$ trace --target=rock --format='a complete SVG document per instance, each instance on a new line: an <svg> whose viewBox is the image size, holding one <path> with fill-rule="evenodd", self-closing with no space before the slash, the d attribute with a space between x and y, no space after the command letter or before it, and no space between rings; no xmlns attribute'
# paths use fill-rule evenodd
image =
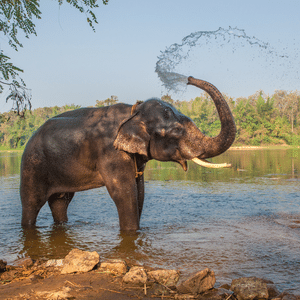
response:
<svg viewBox="0 0 300 300"><path fill-rule="evenodd" d="M230 295L234 294L233 293L233 292L227 289L221 288L217 288L219 289L213 289L206 292L205 292L197 297L197 299L202 300L221 300L230 299Z"/></svg>
<svg viewBox="0 0 300 300"><path fill-rule="evenodd" d="M183 282L178 285L177 288L178 292L184 294L199 294L213 288L216 281L215 276L213 271L207 268L193 275Z"/></svg>
<svg viewBox="0 0 300 300"><path fill-rule="evenodd" d="M156 282L166 286L169 287L175 287L179 279L179 271L173 270L154 270L156 271L151 271L147 272L148 277Z"/></svg>
<svg viewBox="0 0 300 300"><path fill-rule="evenodd" d="M35 260L33 267L38 267L45 264L47 261L46 259L42 258L43 259L39 259Z"/></svg>
<svg viewBox="0 0 300 300"><path fill-rule="evenodd" d="M100 271L111 273L115 275L122 275L126 274L128 268L126 263L124 260L118 259L111 259L101 263L100 266L99 270L102 270Z"/></svg>
<svg viewBox="0 0 300 300"><path fill-rule="evenodd" d="M1 274L0 279L0 280L4 282L8 282L12 280L17 276L18 272L17 270L10 270L12 271L8 271Z"/></svg>
<svg viewBox="0 0 300 300"><path fill-rule="evenodd" d="M17 267L12 265L6 265L6 270L8 271L17 269Z"/></svg>
<svg viewBox="0 0 300 300"><path fill-rule="evenodd" d="M146 273L143 267L133 266L135 267L131 267L128 273L127 272L123 278L123 282L132 284L139 285L143 286L147 282L148 278Z"/></svg>
<svg viewBox="0 0 300 300"><path fill-rule="evenodd" d="M280 300L300 300L300 295L297 295L299 296L293 294L288 291L284 291L284 292L277 296L278 297L273 299L273 300L277 299Z"/></svg>
<svg viewBox="0 0 300 300"><path fill-rule="evenodd" d="M267 285L268 292L270 300L271 299L272 299L278 296L280 293L273 282L269 280L262 279L262 281L266 283Z"/></svg>
<svg viewBox="0 0 300 300"><path fill-rule="evenodd" d="M269 298L269 294L267 284L264 280L259 278L253 277L245 277L241 278L232 280L232 283L230 288L234 293L234 294L238 300L244 300L263 299L267 299Z"/></svg>
<svg viewBox="0 0 300 300"><path fill-rule="evenodd" d="M73 249L65 258L64 260L63 267L61 274L66 274L78 272L87 272L91 270L98 264L100 259L99 255L96 251L92 252L84 251L77 249Z"/></svg>
<svg viewBox="0 0 300 300"><path fill-rule="evenodd" d="M20 267L24 267L27 268L32 266L34 262L33 261L30 257L26 257L15 261L14 264L14 266Z"/></svg>
<svg viewBox="0 0 300 300"><path fill-rule="evenodd" d="M6 268L7 262L3 260L0 260L0 272L2 272L6 271Z"/></svg>
<svg viewBox="0 0 300 300"><path fill-rule="evenodd" d="M52 260L48 260L45 264L45 267L62 267L64 263L64 259L50 259Z"/></svg>

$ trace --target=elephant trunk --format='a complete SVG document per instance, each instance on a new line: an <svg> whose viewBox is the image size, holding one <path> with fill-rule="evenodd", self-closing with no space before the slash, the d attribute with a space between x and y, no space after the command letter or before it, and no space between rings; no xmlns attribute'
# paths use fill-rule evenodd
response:
<svg viewBox="0 0 300 300"><path fill-rule="evenodd" d="M221 130L218 136L215 137L201 136L201 143L204 150L202 154L197 157L200 159L214 157L224 152L231 146L235 139L236 132L236 128L234 120L232 114L228 105L224 98L218 89L213 85L205 81L193 78L194 77L188 77L188 82L187 84L196 86L207 92L213 100L216 106L221 123Z"/></svg>

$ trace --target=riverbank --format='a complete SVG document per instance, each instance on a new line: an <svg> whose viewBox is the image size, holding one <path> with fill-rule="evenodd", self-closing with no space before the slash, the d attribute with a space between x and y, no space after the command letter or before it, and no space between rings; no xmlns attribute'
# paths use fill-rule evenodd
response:
<svg viewBox="0 0 300 300"><path fill-rule="evenodd" d="M176 270L154 269L148 266L137 266L128 261L117 259L101 262L98 252L91 252L74 249L64 259L50 260L38 260L34 261L30 258L24 258L17 261L12 266L7 266L5 262L0 259L0 300L21 300L28 299L32 300L43 299L53 300L72 299L104 299L108 300L146 299L183 299L246 300L250 299L285 300L300 300L300 296L288 291L280 292L272 281L255 277L246 277L235 279L230 283L216 287L216 278L214 272L207 268L193 274L182 274Z"/></svg>
<svg viewBox="0 0 300 300"><path fill-rule="evenodd" d="M300 146L294 146L285 144L283 145L271 145L253 146L245 145L233 146L228 149L229 150L263 150L268 149L273 150L288 149L297 148L295 149L300 149ZM24 149L1 149L0 147L0 152L15 153L13 152L19 153L24 151Z"/></svg>
<svg viewBox="0 0 300 300"><path fill-rule="evenodd" d="M13 278L1 281L0 292L0 300L6 300L11 299L18 300L22 300L26 299L35 300L45 299L49 300L76 299L94 299L121 300L139 298L142 293L139 289L131 289L123 286L121 277L115 276L109 274L101 273L96 270L86 273L61 275L59 268L50 267L46 269L41 267L33 272L32 268L13 269L7 272L12 274L16 272ZM154 299L149 297L142 297L145 299Z"/></svg>
<svg viewBox="0 0 300 300"><path fill-rule="evenodd" d="M300 149L300 146L282 145L272 145L254 146L243 145L239 146L233 146L228 149L229 150L267 150L279 150L290 149L297 148L295 149Z"/></svg>

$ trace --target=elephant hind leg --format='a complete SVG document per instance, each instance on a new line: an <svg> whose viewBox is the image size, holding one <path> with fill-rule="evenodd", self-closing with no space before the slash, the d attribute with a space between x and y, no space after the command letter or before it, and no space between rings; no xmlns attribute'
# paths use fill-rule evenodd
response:
<svg viewBox="0 0 300 300"><path fill-rule="evenodd" d="M22 214L22 219L21 223L22 227L30 227L35 226L36 222L37 216L40 210L43 205L39 205L35 207L26 207L25 209L23 205ZM44 204L46 202L45 200Z"/></svg>
<svg viewBox="0 0 300 300"><path fill-rule="evenodd" d="M22 204L22 220L21 225L24 227L30 227L35 226L37 217L39 212L42 207L46 202L46 198L44 195L38 196L40 195L27 195L21 194Z"/></svg>
<svg viewBox="0 0 300 300"><path fill-rule="evenodd" d="M61 224L59 223L64 223L68 221L67 212L68 206L72 199L75 193L58 193L51 195L48 200L48 203L51 210L54 221L56 223Z"/></svg>

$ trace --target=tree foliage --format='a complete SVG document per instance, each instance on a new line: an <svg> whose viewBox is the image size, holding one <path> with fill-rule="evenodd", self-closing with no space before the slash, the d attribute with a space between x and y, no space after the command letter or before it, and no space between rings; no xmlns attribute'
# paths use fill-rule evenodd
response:
<svg viewBox="0 0 300 300"><path fill-rule="evenodd" d="M247 98L240 98L234 99L224 95L231 109L236 123L237 133L235 144L257 145L268 144L279 144L300 145L300 93L297 91L288 92L288 91L277 90L271 97L260 91ZM171 103L180 111L191 118L205 135L216 136L220 131L221 126L215 106L209 95L205 93L189 101L176 101L167 98L167 102Z"/></svg>
<svg viewBox="0 0 300 300"><path fill-rule="evenodd" d="M260 91L247 98L242 98L234 99L224 94L224 96L232 111L235 119L237 130L237 134L235 145L260 145L277 144L300 145L300 94L298 91L290 92L280 90L275 92L271 97ZM20 118L15 113L11 112L0 114L0 142L3 149L22 149L25 145L30 137L46 120L58 114L79 108L80 106L72 104L70 105L40 108L24 112L24 117ZM220 131L221 126L217 112L214 103L208 95L205 93L189 101L183 101L173 100L169 94L162 97L163 100L171 104L184 114L190 117L201 130L208 136L216 136ZM111 105L118 103L118 99L115 95L105 100L97 100L95 107L101 107Z"/></svg>
<svg viewBox="0 0 300 300"><path fill-rule="evenodd" d="M40 0L0 0L0 33L7 38L8 43L14 50L18 51L19 47L24 47L20 41L20 31L27 39L32 35L36 35L35 25L34 21L37 19L41 19L42 13L39 4ZM0 49L0 93L2 93L5 86L9 87L10 93L6 100L6 101L13 100L13 108L19 115L19 113L31 108L31 95L30 90L26 87L25 82L21 79L20 74L24 71L13 64L8 56L4 54L2 49ZM88 23L95 31L94 24L98 22L93 10L98 7L97 0L57 0L59 5L61 5L65 2L76 8L80 12L85 14ZM109 0L102 0L102 3L106 5Z"/></svg>
<svg viewBox="0 0 300 300"><path fill-rule="evenodd" d="M96 100L96 105L94 106L98 107L102 107L116 104L118 103L118 97L112 95L111 97L106 99L107 100Z"/></svg>
<svg viewBox="0 0 300 300"><path fill-rule="evenodd" d="M52 107L37 108L31 111L25 111L23 117L20 117L12 111L0 114L0 138L2 149L23 149L26 143L32 135L46 120L64 112L80 108L81 107L77 105L72 104L70 105L65 105L61 107L56 106Z"/></svg>

